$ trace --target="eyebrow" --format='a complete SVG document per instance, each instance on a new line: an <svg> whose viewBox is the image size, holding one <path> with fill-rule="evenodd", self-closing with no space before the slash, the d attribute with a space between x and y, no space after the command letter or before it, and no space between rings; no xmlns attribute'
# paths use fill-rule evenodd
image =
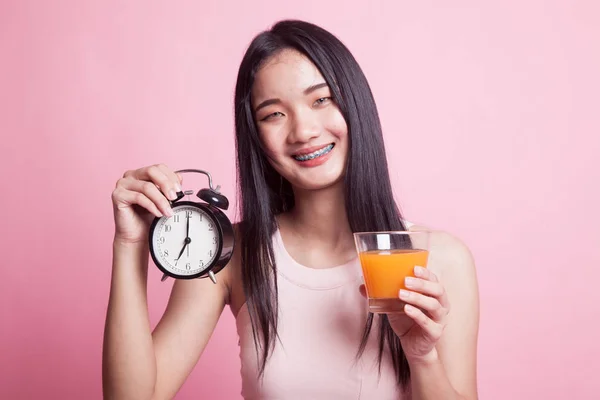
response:
<svg viewBox="0 0 600 400"><path fill-rule="evenodd" d="M268 99L262 102L256 107L255 112L257 112L261 109L273 104L277 104L281 103L281 100L277 98L272 98L274 99ZM320 83L316 84L310 86L303 91L304 95L307 95L321 88L326 87L329 85L325 82Z"/></svg>

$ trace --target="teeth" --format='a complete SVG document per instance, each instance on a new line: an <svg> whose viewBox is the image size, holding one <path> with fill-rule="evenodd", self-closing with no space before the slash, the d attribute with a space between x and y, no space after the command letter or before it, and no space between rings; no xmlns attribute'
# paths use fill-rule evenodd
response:
<svg viewBox="0 0 600 400"><path fill-rule="evenodd" d="M313 159L323 155L329 152L333 149L334 146L335 145L331 144L319 150L309 154L298 156L294 156L295 159L299 161L305 161Z"/></svg>

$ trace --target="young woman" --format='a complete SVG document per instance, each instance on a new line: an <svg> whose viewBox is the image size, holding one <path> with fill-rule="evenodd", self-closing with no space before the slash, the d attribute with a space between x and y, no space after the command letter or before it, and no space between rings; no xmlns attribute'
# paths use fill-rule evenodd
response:
<svg viewBox="0 0 600 400"><path fill-rule="evenodd" d="M166 311L153 332L149 325L146 296L148 253L147 241L150 219L169 213L169 202L181 188L182 177L161 163L126 172L118 181L113 196L115 227L112 279L104 342L103 381L105 397L113 399L172 399L197 362L225 306L230 305L239 333L243 398L250 399L476 399L476 355L479 313L477 279L469 249L451 234L439 232L433 235L428 267L415 269L416 278L406 282L410 290L397 294L408 304L403 313L376 316L368 314L352 232L425 229L405 222L394 201L376 106L366 79L349 50L329 32L303 21L281 21L254 39L241 62L235 93L235 118L241 221L236 227L237 245L229 265L220 272L217 285L206 279L175 281Z"/></svg>

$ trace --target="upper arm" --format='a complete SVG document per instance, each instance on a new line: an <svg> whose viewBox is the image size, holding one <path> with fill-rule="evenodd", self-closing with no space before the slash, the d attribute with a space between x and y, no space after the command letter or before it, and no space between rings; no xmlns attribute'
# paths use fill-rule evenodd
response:
<svg viewBox="0 0 600 400"><path fill-rule="evenodd" d="M193 369L202 353L211 336L229 297L229 278L231 266L229 265L217 274L217 285L209 279L175 280L165 312L153 332L153 338L157 369L154 399L168 399L173 398Z"/></svg>
<svg viewBox="0 0 600 400"><path fill-rule="evenodd" d="M479 294L476 270L472 254L465 244L455 237L448 234L442 234L439 239L440 253L440 279L446 291L450 309L447 318L447 324L441 338L436 347L451 383L457 392L469 399L477 399L477 348L479 324Z"/></svg>

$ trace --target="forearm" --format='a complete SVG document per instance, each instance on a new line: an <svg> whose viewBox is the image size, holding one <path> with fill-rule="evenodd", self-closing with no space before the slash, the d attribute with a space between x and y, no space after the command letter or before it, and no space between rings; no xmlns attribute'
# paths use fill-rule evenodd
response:
<svg viewBox="0 0 600 400"><path fill-rule="evenodd" d="M449 380L443 364L439 358L435 349L429 358L425 360L409 362L411 375L412 400L437 400L441 399L448 400L467 400L457 392L452 386Z"/></svg>
<svg viewBox="0 0 600 400"><path fill-rule="evenodd" d="M151 399L156 381L156 363L147 305L147 279L148 249L146 244L123 244L116 241L113 245L113 262L110 294L104 334L103 361L103 389L105 398L116 399Z"/></svg>

